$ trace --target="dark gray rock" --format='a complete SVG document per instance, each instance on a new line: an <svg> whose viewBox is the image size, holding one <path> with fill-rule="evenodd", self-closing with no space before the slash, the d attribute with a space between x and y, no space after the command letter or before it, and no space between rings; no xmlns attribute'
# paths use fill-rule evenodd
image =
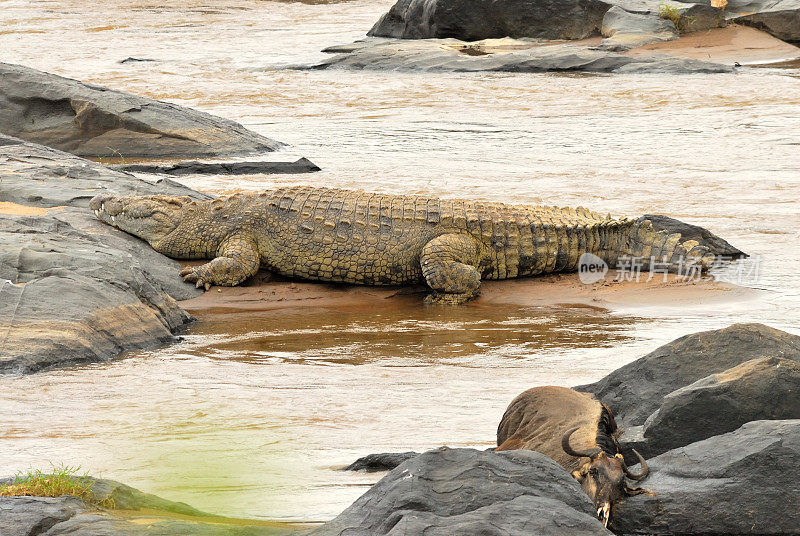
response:
<svg viewBox="0 0 800 536"><path fill-rule="evenodd" d="M403 463L389 473L336 518L310 533L315 536L362 536L427 534L436 535L469 534L502 534L506 536L573 534L609 534L594 516L592 504L575 480L560 466L548 457L532 451L520 450L499 453L442 447L419 455Z"/></svg>
<svg viewBox="0 0 800 536"><path fill-rule="evenodd" d="M306 158L301 158L294 162L274 162L262 161L211 163L195 161L186 161L171 165L132 164L119 166L115 166L115 169L122 171L165 174L175 176L195 174L219 174L230 175L253 174L280 174L307 173L320 171L319 167Z"/></svg>
<svg viewBox="0 0 800 536"><path fill-rule="evenodd" d="M543 536L579 536L610 535L597 520L586 514L570 508L565 508L563 502L545 497L537 497L522 495L511 500L493 504L454 516L441 516L427 512L414 511L403 514L395 525L386 534L390 536L406 536L415 535L436 536L472 535L479 536L526 536L530 535Z"/></svg>
<svg viewBox="0 0 800 536"><path fill-rule="evenodd" d="M772 357L767 357L746 362L723 372L709 376L671 393L665 397L660 408L650 416L643 427L644 447L636 447L646 458L717 435L733 431L749 421L761 420L800 419L800 362Z"/></svg>
<svg viewBox="0 0 800 536"><path fill-rule="evenodd" d="M725 17L723 12L719 9L708 5L700 4L694 4L687 8L681 10L681 14L675 24L678 30L682 33L687 33L708 30L725 26Z"/></svg>
<svg viewBox="0 0 800 536"><path fill-rule="evenodd" d="M615 5L605 15L602 21L601 33L606 38L601 42L600 47L607 50L622 51L652 43L674 40L678 38L678 31L673 23L660 17L656 14L639 14L629 12Z"/></svg>
<svg viewBox="0 0 800 536"><path fill-rule="evenodd" d="M187 108L69 79L17 65L0 63L0 132L86 157L143 157L166 158L213 157L274 151L283 145L246 129L237 123Z"/></svg>
<svg viewBox="0 0 800 536"><path fill-rule="evenodd" d="M362 471L371 472L386 471L394 469L402 463L419 455L417 452L410 451L401 453L378 453L372 454L359 458L351 464L343 469L345 471Z"/></svg>
<svg viewBox="0 0 800 536"><path fill-rule="evenodd" d="M640 484L651 493L629 497L616 504L612 511L611 527L616 534L669 535L800 535L800 420L752 421L733 432L713 437L663 454L648 461L651 471L650 476Z"/></svg>
<svg viewBox="0 0 800 536"><path fill-rule="evenodd" d="M701 332L681 337L659 348L647 355L614 371L598 382L574 388L577 390L592 393L612 409L621 428L642 425L649 416L661 406L666 395L712 374L723 371L750 360L765 357L777 357L800 362L800 337L760 324L747 324L736 324L723 329Z"/></svg>
<svg viewBox="0 0 800 536"><path fill-rule="evenodd" d="M76 497L67 496L55 497L30 497L22 496L0 497L0 536L60 536L64 535L99 536L276 536L296 534L297 530L277 524L268 525L240 520L233 521L200 511L185 504L166 500L140 491L115 481L85 477L92 483L90 503ZM114 501L114 510L97 507L95 501L110 499ZM1 479L0 485L9 483L14 479ZM179 520L173 518L175 514L185 517ZM117 515L118 510L125 511L124 516Z"/></svg>
<svg viewBox="0 0 800 536"><path fill-rule="evenodd" d="M580 39L598 34L603 16L611 4L597 0L399 0L379 20L367 34L371 36L411 39L444 38L454 38L467 41L504 37L528 37L544 39Z"/></svg>
<svg viewBox="0 0 800 536"><path fill-rule="evenodd" d="M80 499L73 497L48 498L44 497L0 497L0 536L25 536L45 534L55 525L69 519L85 510L85 503Z"/></svg>
<svg viewBox="0 0 800 536"><path fill-rule="evenodd" d="M694 240L703 245L709 248L710 252L716 255L733 258L738 258L747 257L748 255L713 233L702 227L686 223L670 217L662 215L644 215L638 220L649 220L655 229L664 231L671 234L678 233L682 235L682 240Z"/></svg>
<svg viewBox="0 0 800 536"><path fill-rule="evenodd" d="M101 164L77 157L71 154L0 134L0 202L8 202L37 207L81 207L88 214L89 200L101 190L120 195L148 195L157 193L168 195L188 195L197 199L207 199L211 197L197 192L168 179L148 182L128 173L113 170Z"/></svg>
<svg viewBox="0 0 800 536"><path fill-rule="evenodd" d="M785 41L796 43L800 43L800 0L783 0L776 3L767 10L734 18L734 22L754 27L767 32L776 37Z"/></svg>
<svg viewBox="0 0 800 536"><path fill-rule="evenodd" d="M751 26L769 33L782 40L796 43L800 41L800 0L729 0L724 13L727 19L740 24ZM676 0L680 2L695 3L710 6L712 0Z"/></svg>
<svg viewBox="0 0 800 536"><path fill-rule="evenodd" d="M692 73L732 72L733 68L724 65L659 55L636 57L628 56L605 50L569 44L546 44L508 39L498 43L467 43L455 40L399 40L369 39L344 47L333 47L327 50L345 51L313 66L318 69L335 68L437 72L483 72L487 71L536 72L644 73L649 72Z"/></svg>
<svg viewBox="0 0 800 536"><path fill-rule="evenodd" d="M110 360L126 350L150 348L175 340L173 334L191 321L191 317L174 300L195 297L201 292L180 279L178 263L157 253L147 243L95 220L88 208L88 200L103 190L124 194L156 194L161 193L207 197L168 180L150 183L60 151L0 135L0 202L13 203L14 210L0 208L0 329L4 334L0 355L0 373L13 374L28 373L54 366L82 362Z"/></svg>
<svg viewBox="0 0 800 536"><path fill-rule="evenodd" d="M146 58L145 58L128 57L118 61L119 64L136 63L141 63L154 62L159 61L154 59Z"/></svg>
<svg viewBox="0 0 800 536"><path fill-rule="evenodd" d="M4 244L0 252L0 329L5 334L0 359L0 373L11 374L31 373L54 365L110 360L125 350L152 348L174 340L173 333L192 320L163 289L149 268L141 265L141 260L128 252L106 244L94 236L52 216L0 216L0 235ZM177 279L177 265L172 273Z"/></svg>

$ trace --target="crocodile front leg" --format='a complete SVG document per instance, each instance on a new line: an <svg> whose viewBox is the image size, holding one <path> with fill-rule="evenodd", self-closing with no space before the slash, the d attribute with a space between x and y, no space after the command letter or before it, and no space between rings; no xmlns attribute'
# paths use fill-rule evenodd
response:
<svg viewBox="0 0 800 536"><path fill-rule="evenodd" d="M480 250L478 243L471 237L459 234L446 234L437 237L428 242L423 248L420 259L422 273L427 283L434 292L426 297L425 303L462 304L478 295L480 288L480 272L475 268L479 264Z"/></svg>
<svg viewBox="0 0 800 536"><path fill-rule="evenodd" d="M213 285L234 286L244 281L257 273L260 265L260 256L256 245L253 240L238 235L225 239L218 249L216 258L205 264L198 266L184 268L180 273L186 282L195 282L197 288L204 287L206 291Z"/></svg>

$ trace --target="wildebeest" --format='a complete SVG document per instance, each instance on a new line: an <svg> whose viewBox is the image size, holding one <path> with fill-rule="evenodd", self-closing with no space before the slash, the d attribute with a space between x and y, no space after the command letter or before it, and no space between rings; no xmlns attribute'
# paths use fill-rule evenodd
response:
<svg viewBox="0 0 800 536"><path fill-rule="evenodd" d="M630 487L624 477L638 481L644 479L650 471L642 455L633 450L641 464L641 471L635 474L626 466L617 439L617 426L612 413L607 407L591 395L563 387L547 386L529 389L515 398L508 407L498 427L496 451L523 449L533 450L549 456L571 473L594 502L598 518L607 526L612 504L621 497L645 492L640 489Z"/></svg>

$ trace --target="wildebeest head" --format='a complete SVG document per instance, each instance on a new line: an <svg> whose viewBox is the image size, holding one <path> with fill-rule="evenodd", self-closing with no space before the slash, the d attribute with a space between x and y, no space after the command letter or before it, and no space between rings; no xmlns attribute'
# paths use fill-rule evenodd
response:
<svg viewBox="0 0 800 536"><path fill-rule="evenodd" d="M627 466L621 454L611 455L599 448L588 451L576 451L569 444L570 436L580 427L576 427L567 431L562 438L562 448L569 455L581 458L590 458L580 468L572 472L572 476L578 481L584 490L594 502L597 516L606 527L608 525L612 504L621 497L642 493L640 489L630 487L625 479L627 477L636 481L644 479L649 473L649 468L643 457L636 450L632 450L641 463L641 471L637 473L632 472Z"/></svg>

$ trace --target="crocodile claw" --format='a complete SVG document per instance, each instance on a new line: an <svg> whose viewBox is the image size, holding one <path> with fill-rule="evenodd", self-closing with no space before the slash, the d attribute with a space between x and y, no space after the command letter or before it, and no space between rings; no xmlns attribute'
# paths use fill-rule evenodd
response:
<svg viewBox="0 0 800 536"><path fill-rule="evenodd" d="M212 285L212 283L206 281L201 278L197 278L195 284L195 288L204 288L206 291L210 289ZM188 282L194 282L190 277L197 277L196 274L189 274L183 279Z"/></svg>

